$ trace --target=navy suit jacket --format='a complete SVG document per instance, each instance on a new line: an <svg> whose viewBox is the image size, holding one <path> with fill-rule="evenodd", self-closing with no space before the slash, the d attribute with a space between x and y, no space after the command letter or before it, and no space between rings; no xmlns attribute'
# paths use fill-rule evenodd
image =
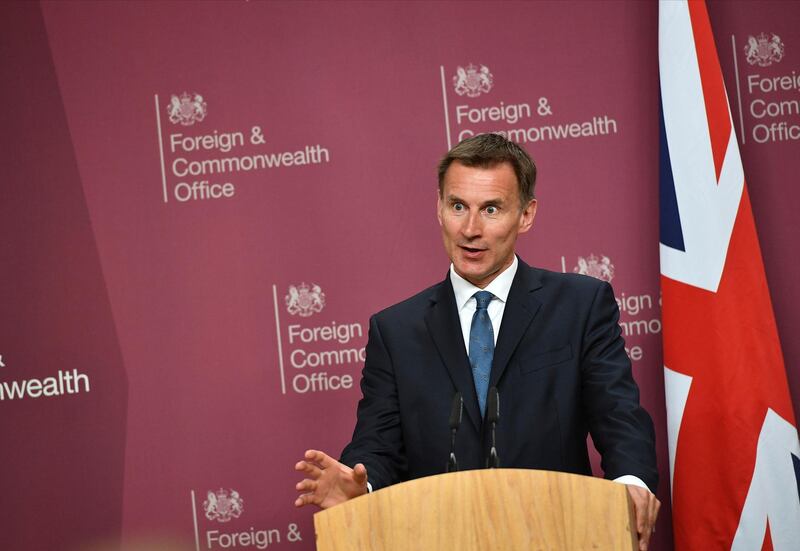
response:
<svg viewBox="0 0 800 551"><path fill-rule="evenodd" d="M520 261L506 304L494 354L490 383L499 389L500 416L495 439L501 466L591 474L586 435L591 432L606 478L635 474L654 492L658 481L652 420L639 404L639 391L633 377L618 323L619 311L609 284L590 277L558 273L530 267ZM449 411L456 390L464 396L465 413L455 444L460 470L484 468L489 447L489 430L482 421L449 275L444 281L371 317L361 386L362 392L353 439L341 454L343 464L365 463L373 490L409 479L445 472L450 450Z"/></svg>

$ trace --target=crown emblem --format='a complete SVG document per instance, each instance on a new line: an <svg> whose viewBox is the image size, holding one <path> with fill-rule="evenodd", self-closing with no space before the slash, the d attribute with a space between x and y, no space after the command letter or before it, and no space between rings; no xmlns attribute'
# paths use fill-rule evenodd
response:
<svg viewBox="0 0 800 551"><path fill-rule="evenodd" d="M170 102L167 106L167 112L170 122L177 124L179 123L184 126L190 126L197 122L201 122L205 117L207 113L207 104L201 95L196 93L192 95L185 92L179 96L175 95L171 96Z"/></svg>

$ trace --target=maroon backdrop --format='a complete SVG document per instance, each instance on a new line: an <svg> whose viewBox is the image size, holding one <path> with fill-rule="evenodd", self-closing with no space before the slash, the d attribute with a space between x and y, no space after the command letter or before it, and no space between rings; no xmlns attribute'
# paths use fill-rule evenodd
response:
<svg viewBox="0 0 800 551"><path fill-rule="evenodd" d="M22 550L99 548L167 541L186 549L263 548L313 549L312 510L294 510L294 463L308 446L339 453L352 432L368 315L442 279L448 267L435 217L436 161L451 144L472 133L499 130L524 143L539 164L539 212L533 232L522 239L518 250L527 262L553 270L584 271L611 281L621 305L623 326L643 400L656 423L663 508L653 549L672 549L659 314L657 4L640 2L468 3L7 3L0 7L4 178L0 215L3 275L0 329L0 434L3 439L0 514L3 520L2 548ZM800 403L799 291L800 263L792 245L797 233L800 115L797 108L800 65L800 3L709 3L779 325L795 407ZM779 37L784 55L766 65L751 64L747 48L762 35Z"/></svg>

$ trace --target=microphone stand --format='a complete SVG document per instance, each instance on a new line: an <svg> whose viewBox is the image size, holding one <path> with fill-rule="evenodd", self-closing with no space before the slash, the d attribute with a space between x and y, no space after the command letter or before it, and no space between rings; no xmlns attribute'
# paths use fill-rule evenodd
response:
<svg viewBox="0 0 800 551"><path fill-rule="evenodd" d="M456 392L453 399L449 421L449 426L451 430L451 449L445 472L454 472L458 471L458 465L455 452L456 435L462 421L463 409L463 398L460 392Z"/></svg>
<svg viewBox="0 0 800 551"><path fill-rule="evenodd" d="M491 430L491 446L487 462L487 468L499 468L500 465L496 447L496 426L499 419L499 395L496 387L489 388L487 399L487 420L490 424Z"/></svg>

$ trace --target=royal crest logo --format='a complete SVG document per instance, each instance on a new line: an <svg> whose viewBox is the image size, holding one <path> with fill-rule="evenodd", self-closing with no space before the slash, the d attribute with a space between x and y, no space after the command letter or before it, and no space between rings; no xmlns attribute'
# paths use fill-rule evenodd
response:
<svg viewBox="0 0 800 551"><path fill-rule="evenodd" d="M207 104L201 95L196 93L192 95L185 92L179 96L172 95L170 102L167 106L167 111L170 121L174 124L180 124L184 126L190 126L197 122L201 122L205 117L207 113Z"/></svg>
<svg viewBox="0 0 800 551"><path fill-rule="evenodd" d="M207 494L207 498L203 503L206 518L209 520L215 520L222 523L227 522L234 518L239 518L243 511L243 500L237 491L231 489L227 491L221 488L215 492L209 491Z"/></svg>
<svg viewBox="0 0 800 551"><path fill-rule="evenodd" d="M599 257L591 253L587 258L582 257L578 257L578 263L573 272L594 277L603 281L610 282L614 276L614 266L611 262L610 258L602 255Z"/></svg>
<svg viewBox="0 0 800 551"><path fill-rule="evenodd" d="M466 68L459 66L453 79L454 88L456 93L461 96L465 95L472 98L480 96L483 93L488 93L491 89L493 85L493 76L485 65L481 65L479 68L470 63Z"/></svg>
<svg viewBox="0 0 800 551"><path fill-rule="evenodd" d="M747 44L744 47L747 62L751 65L757 65L763 67L770 66L771 64L780 62L784 55L785 47L779 36L772 34L770 38L766 33L762 33L757 36L749 36Z"/></svg>
<svg viewBox="0 0 800 551"><path fill-rule="evenodd" d="M290 285L285 299L288 313L292 315L298 315L302 317L308 317L315 313L321 312L325 305L325 295L319 286L313 283L310 287L303 282L298 286Z"/></svg>

